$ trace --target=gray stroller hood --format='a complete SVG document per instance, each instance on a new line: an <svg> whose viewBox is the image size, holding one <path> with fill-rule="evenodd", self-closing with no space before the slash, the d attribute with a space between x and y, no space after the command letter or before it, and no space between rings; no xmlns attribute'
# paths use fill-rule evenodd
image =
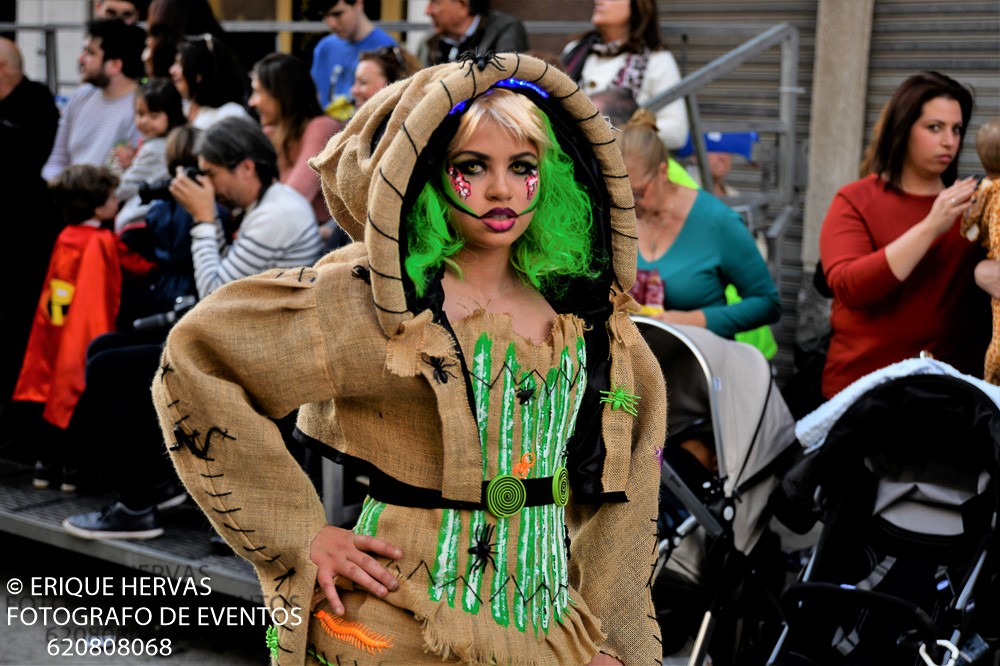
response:
<svg viewBox="0 0 1000 666"><path fill-rule="evenodd" d="M770 494L779 481L773 477L759 478L769 465L795 441L794 420L772 379L770 364L755 347L722 338L703 328L665 324L652 318L633 316L634 321L659 362L666 381L668 396L668 435L678 432L702 419L708 419L714 434L716 456L725 497L732 499L735 511L732 519L733 543L741 552L748 553L756 543L766 525L761 519Z"/></svg>

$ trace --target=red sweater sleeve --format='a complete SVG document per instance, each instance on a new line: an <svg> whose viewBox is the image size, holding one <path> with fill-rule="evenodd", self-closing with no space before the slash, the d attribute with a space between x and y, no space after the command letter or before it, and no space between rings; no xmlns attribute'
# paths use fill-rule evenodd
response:
<svg viewBox="0 0 1000 666"><path fill-rule="evenodd" d="M858 196L857 188L849 186L837 193L828 211L820 232L820 253L825 277L836 298L842 301L848 308L863 309L876 307L896 290L901 283L890 270L885 254L884 244L877 242L877 231L873 231L872 224L877 224L879 220L872 220L863 207L867 204L867 196Z"/></svg>

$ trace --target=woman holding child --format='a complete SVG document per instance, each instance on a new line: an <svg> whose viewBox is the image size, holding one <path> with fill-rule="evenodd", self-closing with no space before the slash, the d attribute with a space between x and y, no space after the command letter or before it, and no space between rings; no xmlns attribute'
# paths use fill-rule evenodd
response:
<svg viewBox="0 0 1000 666"><path fill-rule="evenodd" d="M958 179L958 162L973 107L972 94L959 83L937 72L924 72L907 78L895 91L883 109L862 165L863 178L842 188L833 200L821 229L820 250L824 275L834 294L831 316L832 337L823 377L823 394L829 398L865 374L926 351L966 373L979 376L990 330L988 298L974 283L974 267L985 256L982 248L968 243L959 232L960 217L971 207L975 178Z"/></svg>
<svg viewBox="0 0 1000 666"><path fill-rule="evenodd" d="M647 582L654 555L658 470L656 451L664 444L665 398L658 366L627 315L635 266L634 219L623 165L607 125L571 79L531 57L502 54L425 70L373 97L315 160L334 217L359 241L328 255L312 268L275 271L224 286L180 321L169 338L153 391L173 460L192 495L233 548L255 565L270 607L301 607L309 622L268 631L268 642L277 663L428 662L647 663L662 659ZM301 405L297 433L304 442L368 467L372 487L354 531L327 524L319 498L269 421Z"/></svg>

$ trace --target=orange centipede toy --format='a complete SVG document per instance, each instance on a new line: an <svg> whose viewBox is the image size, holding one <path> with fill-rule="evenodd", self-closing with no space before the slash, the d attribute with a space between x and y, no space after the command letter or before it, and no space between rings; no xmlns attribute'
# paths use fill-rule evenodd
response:
<svg viewBox="0 0 1000 666"><path fill-rule="evenodd" d="M391 637L382 636L357 622L346 621L321 609L314 614L324 631L334 638L348 643L359 649L365 650L371 654L381 653L383 649L392 648L392 641Z"/></svg>

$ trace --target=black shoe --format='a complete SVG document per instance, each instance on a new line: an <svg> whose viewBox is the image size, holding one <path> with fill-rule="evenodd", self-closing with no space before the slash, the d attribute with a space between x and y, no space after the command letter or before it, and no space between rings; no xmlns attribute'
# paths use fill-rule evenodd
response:
<svg viewBox="0 0 1000 666"><path fill-rule="evenodd" d="M164 531L159 525L155 506L137 510L128 509L121 501L116 501L104 507L101 511L71 516L65 519L62 524L64 529L71 535L85 539L150 539L162 535Z"/></svg>
<svg viewBox="0 0 1000 666"><path fill-rule="evenodd" d="M60 487L61 491L65 493L75 493L84 482L84 476L81 470L74 466L62 465L62 481Z"/></svg>
<svg viewBox="0 0 1000 666"><path fill-rule="evenodd" d="M35 462L32 484L35 489L47 489L59 484L62 480L62 465L58 463L48 462L40 460Z"/></svg>

